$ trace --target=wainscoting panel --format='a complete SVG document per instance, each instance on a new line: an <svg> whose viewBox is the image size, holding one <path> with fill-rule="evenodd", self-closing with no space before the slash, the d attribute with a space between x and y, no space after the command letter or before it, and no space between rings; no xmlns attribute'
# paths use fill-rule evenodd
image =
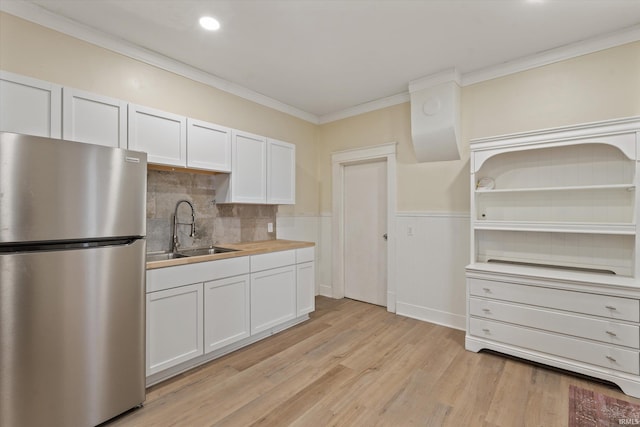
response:
<svg viewBox="0 0 640 427"><path fill-rule="evenodd" d="M469 244L470 222L468 213L459 213L399 212L396 219L397 246L396 269L397 273L396 290L397 299L396 313L402 315L459 329L465 329L465 267L469 262Z"/></svg>
<svg viewBox="0 0 640 427"><path fill-rule="evenodd" d="M396 217L396 314L459 329L465 329L465 267L469 262L469 234L470 226L468 213L460 213L400 212ZM332 253L331 214L321 214L317 216L277 216L277 237L283 239L314 241L316 245L316 292L320 295L332 297L331 257Z"/></svg>

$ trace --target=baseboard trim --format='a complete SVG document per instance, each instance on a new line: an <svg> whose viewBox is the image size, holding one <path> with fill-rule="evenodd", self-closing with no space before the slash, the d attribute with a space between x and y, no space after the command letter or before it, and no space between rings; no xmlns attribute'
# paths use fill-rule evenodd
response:
<svg viewBox="0 0 640 427"><path fill-rule="evenodd" d="M320 284L319 287L318 291L320 296L324 296L326 297L333 298L332 285Z"/></svg>
<svg viewBox="0 0 640 427"><path fill-rule="evenodd" d="M396 302L396 314L448 327L460 330L466 330L466 318L464 315L460 315L415 305L402 302Z"/></svg>

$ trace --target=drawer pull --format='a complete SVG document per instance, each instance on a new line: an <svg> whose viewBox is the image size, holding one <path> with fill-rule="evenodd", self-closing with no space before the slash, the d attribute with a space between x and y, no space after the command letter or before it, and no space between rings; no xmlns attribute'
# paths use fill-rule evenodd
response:
<svg viewBox="0 0 640 427"><path fill-rule="evenodd" d="M490 313L491 311L491 310L487 308L483 308L482 311L486 313Z"/></svg>
<svg viewBox="0 0 640 427"><path fill-rule="evenodd" d="M617 334L611 331L608 331L607 329L606 333L611 336L614 337L618 336L617 335Z"/></svg>
<svg viewBox="0 0 640 427"><path fill-rule="evenodd" d="M617 310L616 307L609 305L607 305L604 307L610 310L615 310L613 311Z"/></svg>
<svg viewBox="0 0 640 427"><path fill-rule="evenodd" d="M607 355L606 357L609 361L614 362L616 362L616 359L611 356Z"/></svg>
<svg viewBox="0 0 640 427"><path fill-rule="evenodd" d="M482 288L484 292L489 293L491 292L491 289L487 287L484 287Z"/></svg>
<svg viewBox="0 0 640 427"><path fill-rule="evenodd" d="M489 333L490 331L491 330L487 328L483 328L482 331L486 333Z"/></svg>

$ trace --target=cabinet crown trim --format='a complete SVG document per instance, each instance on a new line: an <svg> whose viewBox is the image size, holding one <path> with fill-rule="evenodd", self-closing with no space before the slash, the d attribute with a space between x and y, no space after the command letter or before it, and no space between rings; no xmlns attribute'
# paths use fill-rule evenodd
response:
<svg viewBox="0 0 640 427"><path fill-rule="evenodd" d="M538 130L506 134L488 137L476 138L470 140L470 145L472 150L478 150L494 148L501 145L495 143L508 141L510 145L515 145L540 142L551 140L563 139L571 139L585 137L604 136L621 133L634 132L640 129L640 116L633 116L631 117L586 123Z"/></svg>

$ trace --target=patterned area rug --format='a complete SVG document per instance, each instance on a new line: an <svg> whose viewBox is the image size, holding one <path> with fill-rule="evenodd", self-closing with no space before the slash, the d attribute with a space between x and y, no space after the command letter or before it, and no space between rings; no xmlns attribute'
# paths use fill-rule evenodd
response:
<svg viewBox="0 0 640 427"><path fill-rule="evenodd" d="M640 405L603 395L599 393L571 385L569 392L569 427L602 427L631 425L640 426Z"/></svg>

